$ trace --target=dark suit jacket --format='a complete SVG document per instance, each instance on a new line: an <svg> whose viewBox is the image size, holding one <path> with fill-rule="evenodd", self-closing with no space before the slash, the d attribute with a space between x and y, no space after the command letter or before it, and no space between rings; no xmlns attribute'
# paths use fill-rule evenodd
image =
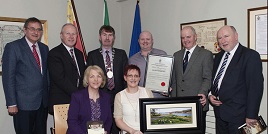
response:
<svg viewBox="0 0 268 134"><path fill-rule="evenodd" d="M29 46L24 36L23 38L17 40L7 44L4 51L3 58L2 74L3 86L5 94L6 100L6 105L9 106L13 105L17 105L18 109L25 110L37 110L40 106L43 101L43 107L47 107L48 103L48 87L49 83L47 69L47 55L49 50L47 45L40 42L38 42L39 49L41 54L42 66L42 74L35 59Z"/></svg>
<svg viewBox="0 0 268 134"><path fill-rule="evenodd" d="M114 48L113 47L114 51L113 68L113 72L115 87L112 91L107 88L107 82L109 81L106 81L106 84L104 88L102 89L104 90L110 94L111 94L112 100L112 104L114 101L115 95L126 87L126 85L124 79L124 71L125 67L128 63L128 59L125 51L120 49ZM107 78L105 66L103 56L100 52L100 49L96 49L88 53L87 64L88 66L93 65L98 65L103 70L106 77Z"/></svg>
<svg viewBox="0 0 268 134"><path fill-rule="evenodd" d="M58 104L66 104L70 103L71 98L71 94L75 91L83 88L82 83L85 66L84 58L82 52L75 48L74 51L79 68L80 73L79 86L80 87L77 87L77 83L78 73L77 68L71 56L68 51L63 44L61 44L49 51L48 58L48 68L51 82L49 96L49 109L50 113L53 113L53 105Z"/></svg>
<svg viewBox="0 0 268 134"><path fill-rule="evenodd" d="M68 127L67 134L87 134L87 121L91 121L91 117L92 113L91 108L88 91L88 87L84 89L79 91L74 92L72 95L71 103L70 103L67 122L68 122ZM99 97L101 113L100 120L103 121L104 129L110 134L110 131L112 123L112 115L111 108L110 95L99 89L99 93L100 97Z"/></svg>
<svg viewBox="0 0 268 134"><path fill-rule="evenodd" d="M222 105L214 107L215 116L220 118L225 121L239 123L244 123L246 118L256 119L258 116L259 108L263 92L263 83L264 79L262 73L262 63L259 54L255 51L247 48L239 44L239 45L227 69L222 81L221 86L219 90L219 97ZM214 58L213 77L214 78L219 65L223 55L224 50L216 55L215 60ZM211 91L214 96L214 88L212 85Z"/></svg>
<svg viewBox="0 0 268 134"><path fill-rule="evenodd" d="M198 47L197 45L191 56L186 69L184 73L183 72L183 58L185 51L185 49L179 51L175 53L174 54L173 74L172 81L172 86L171 84L172 90L171 95L172 97L189 96L197 96L198 94L202 94L207 95L209 90L211 86L211 82L213 63L213 56L211 52L202 48ZM205 112L206 111L208 110L208 106L209 104L207 103L204 108Z"/></svg>

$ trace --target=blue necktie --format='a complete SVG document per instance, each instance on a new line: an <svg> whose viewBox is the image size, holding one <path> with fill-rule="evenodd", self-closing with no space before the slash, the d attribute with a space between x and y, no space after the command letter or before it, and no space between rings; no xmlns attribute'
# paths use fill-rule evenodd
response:
<svg viewBox="0 0 268 134"><path fill-rule="evenodd" d="M213 84L215 88L215 96L218 96L218 92L219 90L218 85L220 77L221 79L222 73L223 73L226 66L227 60L228 62L228 56L231 54L229 52L225 55L224 60L218 73L216 76L216 77Z"/></svg>
<svg viewBox="0 0 268 134"><path fill-rule="evenodd" d="M183 72L185 72L188 62L188 56L190 52L188 51L187 51L183 60Z"/></svg>

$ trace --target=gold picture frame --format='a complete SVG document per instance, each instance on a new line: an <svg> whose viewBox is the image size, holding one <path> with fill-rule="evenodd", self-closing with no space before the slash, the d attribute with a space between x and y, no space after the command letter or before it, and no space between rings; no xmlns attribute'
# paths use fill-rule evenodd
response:
<svg viewBox="0 0 268 134"><path fill-rule="evenodd" d="M214 54L216 54L221 51L220 47L218 45L216 35L218 30L223 26L227 24L227 18L219 18L217 19L206 20L200 21L184 23L180 23L182 24L180 26L182 30L185 26L191 26L195 29L197 36L197 45L206 49L210 51ZM181 44L181 48L183 48L182 42Z"/></svg>
<svg viewBox="0 0 268 134"><path fill-rule="evenodd" d="M248 20L248 48L250 48L257 51L260 54L261 60L267 62L267 6L263 7L251 8L247 10Z"/></svg>
<svg viewBox="0 0 268 134"><path fill-rule="evenodd" d="M23 26L26 20L27 19L21 18L4 17L0 17L0 56L1 60L0 65L0 76L2 73L2 57L4 50L4 48L7 43L23 37L24 35L23 30ZM40 20L43 26L43 35L41 40L44 44L48 44L48 24L46 20Z"/></svg>

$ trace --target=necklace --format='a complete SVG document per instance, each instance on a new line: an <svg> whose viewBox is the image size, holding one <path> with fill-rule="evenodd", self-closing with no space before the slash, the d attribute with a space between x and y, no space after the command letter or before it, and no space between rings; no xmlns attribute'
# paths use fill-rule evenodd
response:
<svg viewBox="0 0 268 134"><path fill-rule="evenodd" d="M137 104L135 109L134 107L130 101L130 100L126 92L128 91L124 91L124 93L127 98L127 99L131 106L135 114L135 122L138 122L137 111L137 105L139 104ZM139 99L140 95L140 89L138 89L139 94L138 92L139 96L136 98L135 99L136 102L137 100L136 99Z"/></svg>

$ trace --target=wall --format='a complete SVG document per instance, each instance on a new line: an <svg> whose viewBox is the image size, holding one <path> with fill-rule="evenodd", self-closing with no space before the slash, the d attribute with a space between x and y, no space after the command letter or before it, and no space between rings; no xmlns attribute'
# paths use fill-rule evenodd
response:
<svg viewBox="0 0 268 134"><path fill-rule="evenodd" d="M165 50L168 54L173 55L173 53L181 49L180 38L180 24L183 23L198 21L221 18L227 18L227 24L232 25L236 28L239 34L239 40L242 45L247 46L247 9L252 8L258 7L267 6L267 1L265 0L251 1L253 0L235 0L237 1L229 0L222 1L200 0L199 1L193 0L170 0L166 1L162 0L141 0L139 4L140 8L142 30L149 30L153 34L154 40L154 47ZM122 11L122 21L125 23L122 23L123 34L122 37L122 44L129 44L131 37L132 27L135 8L136 2L135 0L129 0L121 3ZM263 62L264 87L264 91L261 105L259 114L262 115L267 123L267 62ZM207 129L207 133L215 133L214 126L213 108L211 106L207 118L208 122ZM124 45L124 48L128 53L129 49L129 45Z"/></svg>
<svg viewBox="0 0 268 134"><path fill-rule="evenodd" d="M154 37L154 47L162 49L171 55L176 51L181 49L180 38L180 23L227 17L227 24L236 26L239 35L239 39L242 44L246 46L247 44L247 9L250 8L263 6L267 5L267 0L261 0L256 1L250 0L230 0L220 1L202 0L198 1L194 0L140 0L140 8L142 25L142 29L151 31ZM50 49L56 46L60 43L60 39L59 35L61 27L66 21L67 0L9 0L7 1L2 1L0 5L0 17L6 17L27 18L33 16L48 21L48 45ZM75 0L75 4L78 16L85 45L87 51L90 51L99 47L98 36L98 29L103 23L102 15L103 15L103 0ZM111 25L116 29L116 36L115 47L124 49L128 54L131 36L136 0L129 0L121 2L117 2L114 0L107 0ZM15 133L13 127L12 118L8 116L5 104L5 100L2 86L0 86L0 127L1 133L6 133L11 134ZM265 88L261 106L260 113L267 123L267 62L263 62L263 72L265 80ZM52 116L49 116L48 123L48 127L53 126ZM0 77L0 85L2 85L2 77Z"/></svg>

